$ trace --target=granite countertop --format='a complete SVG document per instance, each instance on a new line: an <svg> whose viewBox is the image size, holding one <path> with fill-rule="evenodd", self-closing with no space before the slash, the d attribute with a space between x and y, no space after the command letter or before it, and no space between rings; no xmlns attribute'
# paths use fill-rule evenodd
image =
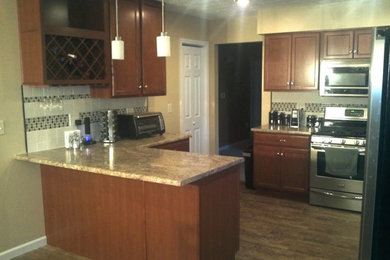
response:
<svg viewBox="0 0 390 260"><path fill-rule="evenodd" d="M292 128L288 126L276 125L263 125L261 126L255 127L251 129L251 131L256 132L274 133L289 134L305 135L309 135L309 136L313 133L315 133L315 129L306 127L307 126L296 128Z"/></svg>
<svg viewBox="0 0 390 260"><path fill-rule="evenodd" d="M216 173L229 167L243 163L243 158L234 157L183 152L150 148L153 146L187 139L188 135L182 135L165 133L164 135L136 140L122 140L112 144L106 144L100 143L83 147L77 150L61 148L25 154L16 155L15 159L29 162L101 174L176 186L182 186Z"/></svg>

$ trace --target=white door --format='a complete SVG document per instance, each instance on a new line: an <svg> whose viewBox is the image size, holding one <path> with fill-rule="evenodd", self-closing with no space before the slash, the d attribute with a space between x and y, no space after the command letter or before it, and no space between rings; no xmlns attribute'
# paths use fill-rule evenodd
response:
<svg viewBox="0 0 390 260"><path fill-rule="evenodd" d="M184 133L191 134L190 143L190 151L200 153L208 153L208 147L204 147L206 141L208 146L208 138L204 138L205 126L203 117L205 108L204 102L209 102L205 100L205 88L204 69L202 66L203 62L202 51L202 46L182 44L181 49L181 128L181 132Z"/></svg>

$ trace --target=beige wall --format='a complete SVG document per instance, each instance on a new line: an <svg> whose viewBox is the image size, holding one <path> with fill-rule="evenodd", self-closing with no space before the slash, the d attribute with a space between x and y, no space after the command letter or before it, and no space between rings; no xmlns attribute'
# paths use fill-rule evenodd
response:
<svg viewBox="0 0 390 260"><path fill-rule="evenodd" d="M326 30L348 28L369 27L386 25L390 24L390 0L367 0L365 1L354 1L315 5L311 5L291 7L283 7L262 9L258 11L257 30L258 34L262 34L299 31L322 30Z"/></svg>
<svg viewBox="0 0 390 260"><path fill-rule="evenodd" d="M43 212L42 205L40 175L38 166L13 160L13 155L25 152L22 107L21 90L20 86L21 82L19 59L17 19L15 0L0 0L0 7L0 120L4 120L6 134L0 136L0 252L40 237L44 236Z"/></svg>
<svg viewBox="0 0 390 260"><path fill-rule="evenodd" d="M150 111L159 111L163 113L167 132L176 133L180 133L180 79L179 74L180 72L179 67L180 59L179 55L180 47L180 39L186 39L203 41L207 41L207 22L197 18L170 12L166 14L166 30L171 38L171 56L166 58L166 72L167 92L167 96L151 97L148 98L149 108ZM172 112L168 114L168 103L172 104Z"/></svg>
<svg viewBox="0 0 390 260"><path fill-rule="evenodd" d="M218 130L217 121L217 88L218 84L215 76L217 64L215 62L216 58L216 45L224 43L236 43L245 42L262 41L263 37L256 34L257 22L256 16L248 17L237 17L227 21L223 20L207 21L189 16L185 16L175 13L168 13L166 16L166 30L171 37L171 57L167 57L167 95L162 97L148 97L150 111L162 111L166 122L167 132L180 133L180 86L179 75L180 71L179 64L179 41L181 38L194 40L209 41L209 73L210 79L209 83L210 121L210 152L214 153L218 146L216 135ZM269 93L265 93L265 111L269 111L270 101ZM167 107L168 103L172 104L173 111L168 114Z"/></svg>
<svg viewBox="0 0 390 260"><path fill-rule="evenodd" d="M218 70L217 65L218 55L217 44L231 43L256 42L263 41L264 37L259 35L256 33L257 23L256 16L250 16L248 17L237 17L227 20L210 21L209 26L210 61L210 152L218 153L218 139L216 138L218 135L218 126L217 122L218 114L218 79L217 74ZM262 121L266 117L265 113L270 110L270 92L262 92Z"/></svg>

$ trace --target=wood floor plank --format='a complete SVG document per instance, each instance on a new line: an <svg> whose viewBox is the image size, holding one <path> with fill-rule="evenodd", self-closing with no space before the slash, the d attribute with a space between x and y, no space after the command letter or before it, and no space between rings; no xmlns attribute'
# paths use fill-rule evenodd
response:
<svg viewBox="0 0 390 260"><path fill-rule="evenodd" d="M287 194L264 191L253 191L241 186L240 199L240 249L236 256L236 260L301 259L323 259L354 260L358 259L359 238L361 215L357 213L320 207L312 206L307 203L307 198ZM46 246L15 258L15 260L47 260L55 259L83 260L87 259L50 246Z"/></svg>

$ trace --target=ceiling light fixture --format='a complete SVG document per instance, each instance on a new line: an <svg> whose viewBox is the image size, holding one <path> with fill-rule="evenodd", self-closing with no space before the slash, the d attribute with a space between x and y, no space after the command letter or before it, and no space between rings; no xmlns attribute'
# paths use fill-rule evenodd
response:
<svg viewBox="0 0 390 260"><path fill-rule="evenodd" d="M165 31L165 25L164 27L165 20L165 16L164 18L165 13L164 8L164 0L162 0L162 31L159 37L158 35L156 39L157 45L157 56L160 57L169 57L170 55L170 38Z"/></svg>
<svg viewBox="0 0 390 260"><path fill-rule="evenodd" d="M237 5L241 7L245 7L249 4L250 0L234 0L234 1Z"/></svg>
<svg viewBox="0 0 390 260"><path fill-rule="evenodd" d="M118 34L118 0L115 1L116 20L116 35L114 40L112 40L111 45L111 54L112 59L119 60L124 60L124 43L120 36Z"/></svg>

